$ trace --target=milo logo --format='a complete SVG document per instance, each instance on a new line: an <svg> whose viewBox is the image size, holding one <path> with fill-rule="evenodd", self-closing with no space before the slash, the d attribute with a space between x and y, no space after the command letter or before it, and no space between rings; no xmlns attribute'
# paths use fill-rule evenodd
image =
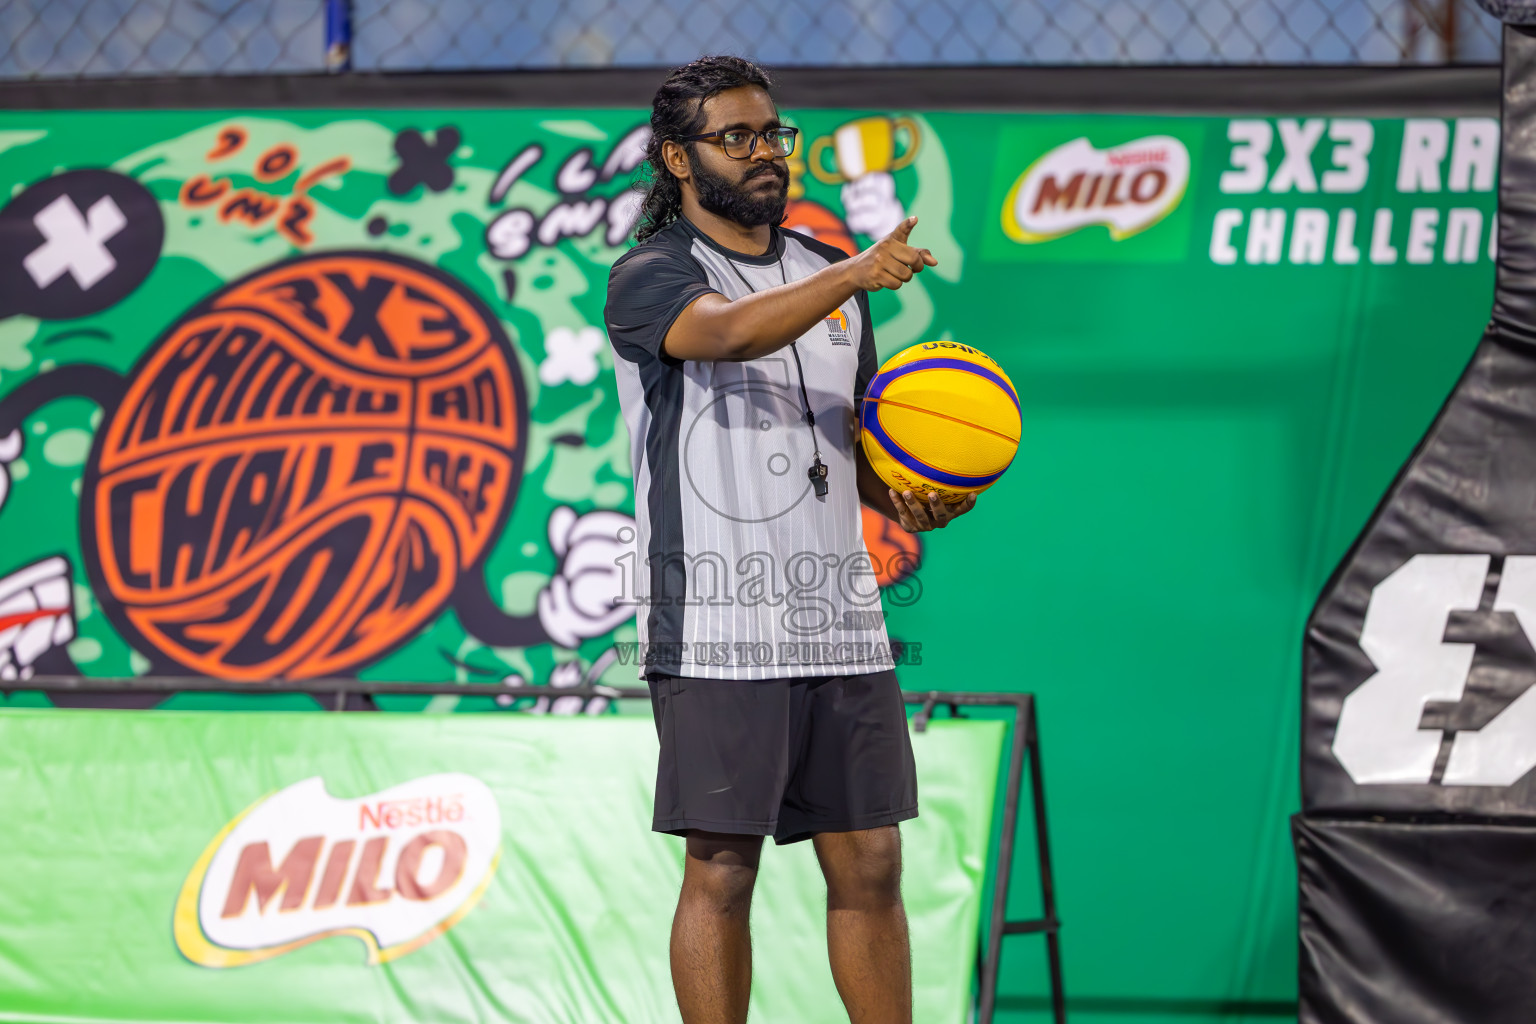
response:
<svg viewBox="0 0 1536 1024"><path fill-rule="evenodd" d="M426 776L356 800L330 797L320 777L306 779L268 796L230 822L210 842L184 881L174 912L176 945L190 961L206 967L232 967L268 959L328 936L349 935L363 941L371 964L407 954L447 931L471 910L494 876L501 845L501 812L489 788L478 779L459 772Z"/></svg>
<svg viewBox="0 0 1536 1024"><path fill-rule="evenodd" d="M1009 189L1000 214L1005 235L1021 244L1043 243L1092 225L1104 225L1116 242L1142 232L1159 222L1177 207L1188 185L1191 157L1181 140L1159 134L1100 151L1086 138L1079 138L1051 150L1026 168Z"/></svg>

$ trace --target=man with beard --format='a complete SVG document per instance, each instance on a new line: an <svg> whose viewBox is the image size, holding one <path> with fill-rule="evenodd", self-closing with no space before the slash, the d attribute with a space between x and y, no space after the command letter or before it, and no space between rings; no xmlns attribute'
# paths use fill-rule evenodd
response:
<svg viewBox="0 0 1536 1024"><path fill-rule="evenodd" d="M937 260L908 242L916 217L856 257L781 227L797 130L781 123L764 69L741 58L713 56L673 70L654 98L648 157L651 175L635 247L612 268L605 314L624 416L631 435L639 554L633 580L643 675L649 683L661 746L653 829L685 837L685 870L670 945L672 976L684 1024L738 1024L746 1020L751 967L748 913L764 835L781 844L811 838L827 883L829 956L837 987L853 1024L911 1022L911 967L900 885L899 822L917 814L915 773L905 714L861 529L860 501L914 532L942 527L975 503L948 508L935 496L897 495L877 478L856 443L855 409L878 366L866 293L900 286Z"/></svg>

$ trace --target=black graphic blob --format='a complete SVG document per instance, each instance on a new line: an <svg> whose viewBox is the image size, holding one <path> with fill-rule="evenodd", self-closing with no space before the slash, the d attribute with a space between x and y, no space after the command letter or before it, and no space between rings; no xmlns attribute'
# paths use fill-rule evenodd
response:
<svg viewBox="0 0 1536 1024"><path fill-rule="evenodd" d="M431 143L417 129L407 129L399 133L394 140L394 147L401 164L387 180L387 189L393 196L404 196L420 184L435 192L441 192L453 185L455 173L448 160L461 142L461 132L452 125L438 128Z"/></svg>
<svg viewBox="0 0 1536 1024"><path fill-rule="evenodd" d="M165 228L157 201L138 181L109 170L88 169L65 172L32 185L0 210L0 318L21 314L48 320L68 320L97 313L121 301L142 283L159 258Z"/></svg>

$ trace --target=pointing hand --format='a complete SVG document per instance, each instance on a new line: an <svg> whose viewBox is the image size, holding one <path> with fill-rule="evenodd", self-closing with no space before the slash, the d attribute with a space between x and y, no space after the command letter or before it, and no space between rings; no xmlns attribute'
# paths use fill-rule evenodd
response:
<svg viewBox="0 0 1536 1024"><path fill-rule="evenodd" d="M875 291L883 288L898 289L926 266L936 266L938 261L929 250L916 248L909 244L909 236L918 219L912 215L903 221L891 233L851 260L848 265L854 284L865 291Z"/></svg>

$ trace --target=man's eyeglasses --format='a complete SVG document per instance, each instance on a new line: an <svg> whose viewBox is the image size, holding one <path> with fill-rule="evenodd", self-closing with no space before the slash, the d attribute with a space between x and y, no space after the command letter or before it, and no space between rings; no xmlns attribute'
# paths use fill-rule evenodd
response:
<svg viewBox="0 0 1536 1024"><path fill-rule="evenodd" d="M786 157L792 154L799 129L791 127L775 127L755 132L749 129L730 129L684 137L678 141L708 141L720 145L728 157L740 160L750 159L760 138L775 157Z"/></svg>

